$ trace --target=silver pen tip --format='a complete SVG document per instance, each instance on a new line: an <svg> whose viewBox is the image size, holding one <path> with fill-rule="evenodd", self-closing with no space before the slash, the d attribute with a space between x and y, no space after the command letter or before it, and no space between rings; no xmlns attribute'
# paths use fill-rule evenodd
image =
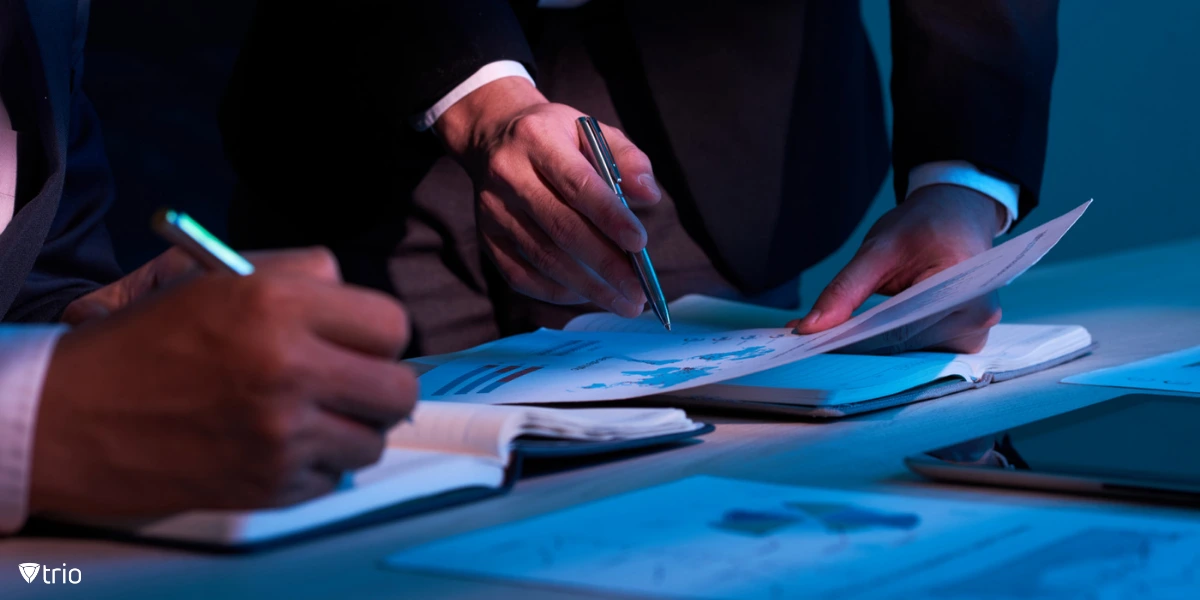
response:
<svg viewBox="0 0 1200 600"><path fill-rule="evenodd" d="M667 323L664 323L665 330L666 329L669 333L671 330L671 325L668 321Z"/></svg>

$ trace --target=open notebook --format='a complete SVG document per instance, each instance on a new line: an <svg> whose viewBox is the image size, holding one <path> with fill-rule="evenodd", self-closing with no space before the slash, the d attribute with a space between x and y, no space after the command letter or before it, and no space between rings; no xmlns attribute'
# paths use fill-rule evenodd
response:
<svg viewBox="0 0 1200 600"><path fill-rule="evenodd" d="M840 417L930 399L1039 371L1089 353L1094 344L1089 333L1081 326L1002 324L992 329L987 345L979 354L916 352L890 356L822 354L754 374L668 394L671 405L739 408L826 418ZM670 304L675 335L701 334L758 327L779 327L803 314L691 294ZM658 333L664 331L652 313L637 319L624 319L605 312L579 316L563 328L569 331L612 331Z"/></svg>
<svg viewBox="0 0 1200 600"><path fill-rule="evenodd" d="M713 426L691 421L682 410L667 408L589 408L568 410L520 406L495 406L424 402L415 409L412 423L401 424L389 433L387 448L379 463L346 477L340 490L287 508L255 511L198 511L151 519L56 519L123 536L211 549L246 550L423 512L503 493L517 478L522 458L552 458L591 455L671 443L707 433Z"/></svg>

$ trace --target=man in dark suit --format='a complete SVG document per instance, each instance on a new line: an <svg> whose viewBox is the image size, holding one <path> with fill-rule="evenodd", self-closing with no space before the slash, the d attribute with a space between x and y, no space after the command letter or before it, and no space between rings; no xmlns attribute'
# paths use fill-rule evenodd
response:
<svg viewBox="0 0 1200 600"><path fill-rule="evenodd" d="M383 449L383 429L408 414L415 397L415 377L393 359L405 347L406 315L391 297L341 285L337 264L326 250L293 251L258 256L259 271L248 277L198 273L193 262L174 250L120 280L102 221L113 192L95 115L79 87L88 10L87 0L0 0L0 287L0 536L20 529L28 514L155 515L190 509L253 508L294 502L332 489L343 471L375 462ZM88 323L70 330L60 320Z"/></svg>
<svg viewBox="0 0 1200 600"><path fill-rule="evenodd" d="M587 303L628 317L639 313L645 299L623 252L648 245L669 298L694 291L786 307L797 305L797 276L842 244L864 213L888 169L888 152L877 72L855 0L763 0L736 4L663 0L458 0L406 3L365 0L342 3L337 11L306 11L288 3L264 0L238 63L224 115L227 149L244 187L231 229L242 246L330 243L353 279L397 292L413 312L420 351L440 353L534 326L560 326ZM859 253L795 326L805 334L840 324L873 292L893 293L991 246L993 238L1036 205L1043 167L1050 88L1056 53L1056 2L1041 0L897 0L891 3L895 129L892 157L899 205L876 224ZM978 351L1000 314L994 296L903 331L866 349L901 350L922 347ZM585 112L605 123L634 211L622 208L587 162L575 118Z"/></svg>

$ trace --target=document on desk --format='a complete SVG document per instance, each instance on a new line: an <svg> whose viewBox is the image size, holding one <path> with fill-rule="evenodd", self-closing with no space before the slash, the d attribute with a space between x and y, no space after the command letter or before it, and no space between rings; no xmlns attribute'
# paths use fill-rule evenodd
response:
<svg viewBox="0 0 1200 600"><path fill-rule="evenodd" d="M1200 393L1200 345L1175 352L1119 366L1092 371L1065 378L1064 383L1192 393Z"/></svg>
<svg viewBox="0 0 1200 600"><path fill-rule="evenodd" d="M437 366L421 375L421 399L481 403L513 403L615 400L669 392L740 377L841 348L904 325L948 311L968 301L1003 287L1036 263L1061 239L1087 208L1090 201L1068 213L988 251L949 268L829 330L811 335L795 335L788 329L744 329L719 332L683 332L673 335L623 332L595 332L543 330L499 340L452 357L435 357Z"/></svg>
<svg viewBox="0 0 1200 600"><path fill-rule="evenodd" d="M701 476L610 498L549 514L442 540L393 554L384 561L388 568L537 583L610 593L693 598L979 598L1023 600L1062 598L1126 598L1151 589L1157 597L1198 597L1200 562L1200 521L1124 517L1114 514L1030 508L1023 506L786 486Z"/></svg>

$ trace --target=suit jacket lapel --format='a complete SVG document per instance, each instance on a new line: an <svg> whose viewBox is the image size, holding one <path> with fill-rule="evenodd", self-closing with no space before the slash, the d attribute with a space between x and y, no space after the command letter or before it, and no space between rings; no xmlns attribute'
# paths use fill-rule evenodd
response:
<svg viewBox="0 0 1200 600"><path fill-rule="evenodd" d="M749 9L740 4L678 0L625 2L625 8L657 108L697 209L719 253L745 288L762 288L769 277L768 260L780 210L784 184L784 170L796 77L801 64L805 2L751 1ZM711 36L697 35L698 31L712 32ZM746 210L746 203L753 203L754 210Z"/></svg>
<svg viewBox="0 0 1200 600"><path fill-rule="evenodd" d="M27 130L32 125L37 131L22 131L22 144L34 143L40 146L32 152L22 151L22 155L41 158L41 168L23 168L31 165L19 165L21 177L37 176L41 181L18 181L21 189L37 190L18 211L0 237L0 314L4 314L23 285L38 255L53 221L62 192L65 170L70 71L70 56L77 14L76 0L0 0L5 15L14 16L12 45L20 45L25 62L23 71L30 76L27 85L5 86L9 89L28 89L35 121L19 126ZM15 127L19 117L13 116Z"/></svg>

